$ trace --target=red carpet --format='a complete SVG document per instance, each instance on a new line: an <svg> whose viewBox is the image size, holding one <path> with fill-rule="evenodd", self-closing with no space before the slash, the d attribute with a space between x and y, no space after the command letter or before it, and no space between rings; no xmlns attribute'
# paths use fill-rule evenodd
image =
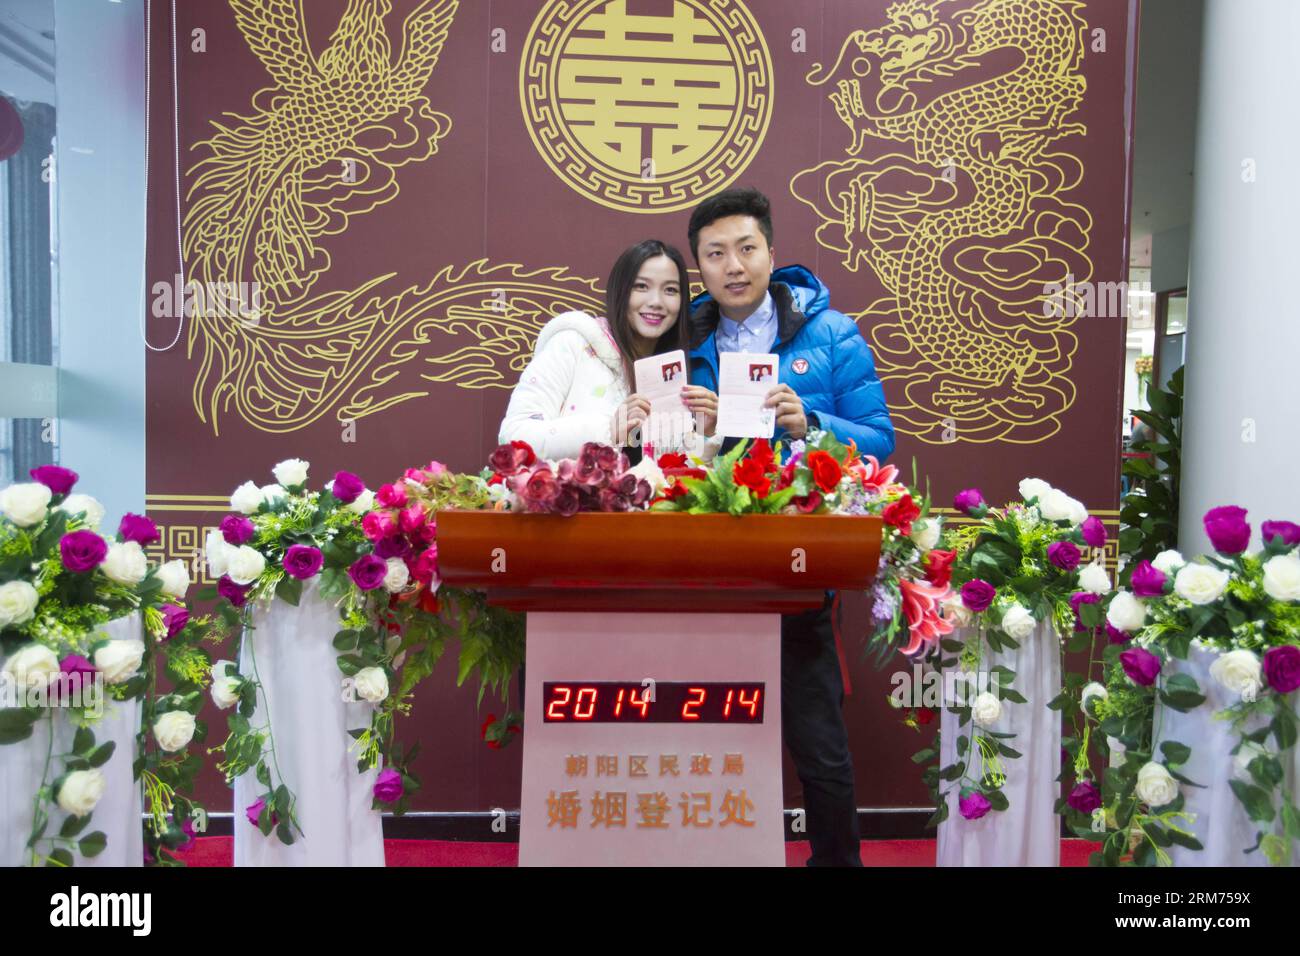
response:
<svg viewBox="0 0 1300 956"><path fill-rule="evenodd" d="M385 841L386 859L388 867L503 866L517 866L518 844L389 839ZM861 851L864 865L876 867L931 867L935 861L935 840L885 840L863 841ZM183 856L189 866L230 867L233 859L233 837L205 837L197 839L195 847ZM1100 844L1076 839L1062 840L1061 866L1086 866L1089 854L1099 848ZM810 854L810 846L806 841L785 843L787 866L804 866Z"/></svg>

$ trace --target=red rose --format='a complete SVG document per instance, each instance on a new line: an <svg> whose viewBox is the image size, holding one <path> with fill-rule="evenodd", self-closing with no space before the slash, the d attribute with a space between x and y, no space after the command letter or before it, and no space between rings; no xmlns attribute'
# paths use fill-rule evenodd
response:
<svg viewBox="0 0 1300 956"><path fill-rule="evenodd" d="M825 493L829 494L838 486L843 474L841 466L827 451L816 451L808 455L807 463L812 471L815 484Z"/></svg>
<svg viewBox="0 0 1300 956"><path fill-rule="evenodd" d="M766 438L756 440L748 452L746 458L755 462L759 465L764 473L776 470L776 459L770 444Z"/></svg>
<svg viewBox="0 0 1300 956"><path fill-rule="evenodd" d="M771 488L772 482L770 477L766 475L761 463L751 458L747 457L735 463L733 469L733 479L736 484L748 488L759 498L766 497Z"/></svg>
<svg viewBox="0 0 1300 956"><path fill-rule="evenodd" d="M931 551L925 556L926 580L936 587L946 587L950 582L952 570L951 566L956 556L956 550L948 551L936 549Z"/></svg>
<svg viewBox="0 0 1300 956"><path fill-rule="evenodd" d="M795 470L797 465L796 459L792 458L781 470L777 488L780 490L790 486L793 483Z"/></svg>
<svg viewBox="0 0 1300 956"><path fill-rule="evenodd" d="M687 457L685 453L665 453L658 458L657 465L662 471L671 468L682 468L687 466Z"/></svg>
<svg viewBox="0 0 1300 956"><path fill-rule="evenodd" d="M823 497L818 491L814 490L805 496L799 496L791 499L801 513L811 513L817 510L823 503Z"/></svg>
<svg viewBox="0 0 1300 956"><path fill-rule="evenodd" d="M920 509L913 501L909 493L883 508L882 517L886 523L898 528L903 535L910 535L913 521L920 516Z"/></svg>
<svg viewBox="0 0 1300 956"><path fill-rule="evenodd" d="M922 707L917 709L915 717L918 724L923 725L927 725L932 722L935 715L932 709L926 707Z"/></svg>
<svg viewBox="0 0 1300 956"><path fill-rule="evenodd" d="M420 609L430 614L439 614L440 606L436 593L427 587L420 590L419 605Z"/></svg>

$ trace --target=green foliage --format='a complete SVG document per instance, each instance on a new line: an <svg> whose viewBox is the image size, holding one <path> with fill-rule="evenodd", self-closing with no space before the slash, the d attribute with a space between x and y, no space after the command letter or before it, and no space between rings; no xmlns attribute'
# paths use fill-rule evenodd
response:
<svg viewBox="0 0 1300 956"><path fill-rule="evenodd" d="M1134 451L1150 453L1153 459L1125 459L1121 472L1131 480L1130 492L1121 499L1120 515L1121 529L1119 543L1120 551L1128 560L1122 583L1126 584L1133 568L1142 560L1150 560L1162 551L1177 548L1180 491L1183 399L1183 369L1179 368L1171 377L1167 391L1151 385L1147 392L1150 410L1134 412L1135 416L1154 430L1155 440L1135 442L1132 447Z"/></svg>

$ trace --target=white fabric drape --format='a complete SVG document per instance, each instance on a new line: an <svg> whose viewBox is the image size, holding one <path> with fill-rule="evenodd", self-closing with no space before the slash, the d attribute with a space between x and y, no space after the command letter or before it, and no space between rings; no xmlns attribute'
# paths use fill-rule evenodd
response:
<svg viewBox="0 0 1300 956"><path fill-rule="evenodd" d="M106 699L103 717L92 725L97 746L112 740L116 745L113 755L100 769L106 780L106 790L77 839L98 830L107 836L107 847L93 858L85 858L72 846L75 866L139 867L143 865L142 795L132 773L141 709L139 700L121 702ZM25 865L31 860L26 845L33 821L34 801L50 744L51 721L43 718L35 723L31 737L16 744L0 745L0 866ZM76 728L63 709L53 709L53 755L49 777L51 783L63 770L58 754L71 751ZM144 640L139 612L106 624L103 629L112 640ZM50 821L44 835L56 835L68 815L55 804L49 804Z"/></svg>
<svg viewBox="0 0 1300 956"><path fill-rule="evenodd" d="M1260 849L1248 855L1243 852L1255 844L1257 828L1230 787L1235 758L1231 754L1239 739L1227 721L1214 720L1214 714L1238 702L1240 698L1211 677L1209 668L1219 655L1218 651L1193 645L1186 660L1170 659L1165 666L1165 677L1181 673L1194 677L1207 700L1186 714L1166 707L1157 700L1153 732L1155 757L1160 757L1160 742L1175 741L1191 747L1191 756L1179 773L1205 789L1180 784L1185 810L1196 817L1193 823L1177 822L1194 833L1204 848L1199 851L1174 845L1167 850L1176 866L1268 866L1268 862ZM1300 773L1300 749L1293 749L1290 760L1283 759L1284 783L1293 792ZM1265 743L1270 751L1276 752L1276 741L1271 735ZM1248 724L1247 730L1256 730L1263 722ZM1264 823L1265 832L1274 832Z"/></svg>
<svg viewBox="0 0 1300 956"><path fill-rule="evenodd" d="M251 632L244 635L240 674L260 679L259 706L252 720L254 726L265 723L264 707L269 704L275 747L275 765L297 798L297 817L302 830L291 847L281 843L274 831L266 837L246 818L246 810L265 790L251 772L237 779L234 786L234 862L236 866L381 866L385 865L381 813L371 809L372 791L378 772L358 773L349 730L368 727L374 706L362 701L346 702L332 638L341 629L337 607L319 597L317 577L305 586L298 608L276 599L253 610Z"/></svg>
<svg viewBox="0 0 1300 956"><path fill-rule="evenodd" d="M937 829L937 866L1058 866L1060 849L1060 822L1053 806L1058 798L1061 742L1060 713L1046 706L1061 690L1059 640L1050 626L1040 623L1018 649L989 653L987 647L979 669L989 674L990 688L994 679L992 668L1002 664L1016 673L1010 685L1028 700L1023 704L1003 700L1001 716L988 730L1017 735L1002 742L1023 755L1018 758L1000 758L1007 780L1002 789L1011 804L1006 812L991 810L977 821L961 817L955 784L945 782L944 787L955 787L949 798L949 816ZM963 734L973 739L974 721L961 731L957 718L944 707L941 718L941 767L955 763L957 737ZM963 642L978 635L975 628L961 628L951 636ZM972 757L972 769L978 768L978 757Z"/></svg>

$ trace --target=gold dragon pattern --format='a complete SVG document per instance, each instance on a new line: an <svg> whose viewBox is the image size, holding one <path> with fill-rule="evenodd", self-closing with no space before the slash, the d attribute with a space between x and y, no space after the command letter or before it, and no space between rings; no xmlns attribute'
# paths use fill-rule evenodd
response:
<svg viewBox="0 0 1300 956"><path fill-rule="evenodd" d="M239 30L274 82L252 95L252 114L224 113L211 136L191 147L201 157L189 167L182 249L189 286L255 288L256 309L251 320L213 308L199 296L191 317L186 354L198 361L192 394L196 414L219 435L222 415L233 414L262 432L295 432L330 414L345 422L430 394L431 385L450 382L465 388L511 387L528 360L537 331L557 311L601 308L602 296L593 280L572 276L566 270L479 261L442 268L424 285L402 285L391 272L346 289L319 289L332 264L326 240L345 232L349 220L398 198L397 169L432 158L453 123L423 95L458 8L458 0L423 0L404 18L401 50L395 58L384 23L391 12L390 0L350 0L325 49L315 56L307 44L303 0L228 0Z"/></svg>
<svg viewBox="0 0 1300 956"><path fill-rule="evenodd" d="M1081 69L1086 28L1080 0L904 0L888 7L885 26L851 32L832 65L816 64L807 82L827 88L829 99L851 135L846 160L829 161L795 175L790 191L819 215L818 243L841 254L847 270L872 269L888 294L855 315L869 332L897 428L926 442L1041 442L1059 431L1061 415L1076 399L1069 374L1078 339L1069 328L1080 311L1080 284L1090 280L1094 269L1087 253L1092 218L1087 209L1065 198L1084 178L1081 160L1055 144L1087 130L1071 121L1086 91Z"/></svg>

